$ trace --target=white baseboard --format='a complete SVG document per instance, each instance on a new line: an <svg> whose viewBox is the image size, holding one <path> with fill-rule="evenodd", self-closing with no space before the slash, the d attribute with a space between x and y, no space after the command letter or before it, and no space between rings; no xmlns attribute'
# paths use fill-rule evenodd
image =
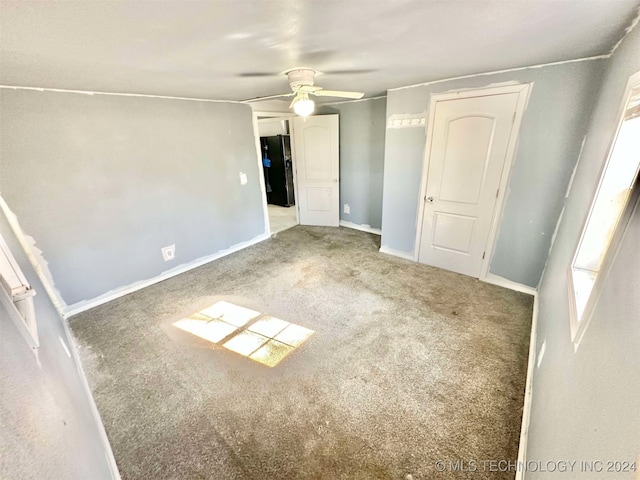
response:
<svg viewBox="0 0 640 480"><path fill-rule="evenodd" d="M339 224L341 226L357 230L374 234L379 235L382 233L380 229L374 228L367 224L362 225L342 220L340 220Z"/></svg>
<svg viewBox="0 0 640 480"><path fill-rule="evenodd" d="M379 250L382 253L394 256L408 260L413 262L414 261L413 254L411 253L401 251L385 246L381 246Z"/></svg>
<svg viewBox="0 0 640 480"><path fill-rule="evenodd" d="M140 281L130 285L118 288L92 299L79 302L64 307L63 312L64 319L103 304L128 294L147 287L188 271L263 241L270 238L270 234L264 233L248 241L234 245L226 249L204 257L199 258L189 263L178 266L159 275L150 279Z"/></svg>
<svg viewBox="0 0 640 480"><path fill-rule="evenodd" d="M70 348L67 352L74 360L79 376L82 388L85 392L86 397L100 437L103 443L105 458L111 473L112 480L121 480L121 477L110 442L107 435L105 427L96 404L83 367L75 340L70 330L67 320L64 319L60 321L63 325L66 340Z"/></svg>
<svg viewBox="0 0 640 480"><path fill-rule="evenodd" d="M532 295L536 295L537 291L536 288L521 284L507 279L500 276L489 273L485 278L481 278L480 280L488 283L496 285L516 291Z"/></svg>
<svg viewBox="0 0 640 480"><path fill-rule="evenodd" d="M526 379L522 417L518 454L517 465L519 466L516 472L515 480L524 480L525 476L524 468L519 467L526 464L526 458L531 411L534 368L536 361L536 347L537 329L539 306L538 295L536 292L534 299L529 350L527 374Z"/></svg>

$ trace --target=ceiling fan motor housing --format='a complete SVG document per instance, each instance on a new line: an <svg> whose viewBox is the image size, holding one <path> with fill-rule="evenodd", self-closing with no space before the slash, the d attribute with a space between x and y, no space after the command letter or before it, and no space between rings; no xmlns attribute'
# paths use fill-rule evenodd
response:
<svg viewBox="0 0 640 480"><path fill-rule="evenodd" d="M303 86L314 86L314 77L316 72L312 69L304 68L299 68L297 69L293 69L286 72L290 86L294 91Z"/></svg>

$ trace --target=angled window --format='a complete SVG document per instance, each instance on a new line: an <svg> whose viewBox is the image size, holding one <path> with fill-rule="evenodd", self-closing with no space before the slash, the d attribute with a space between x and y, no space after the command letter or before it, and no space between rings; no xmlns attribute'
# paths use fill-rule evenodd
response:
<svg viewBox="0 0 640 480"><path fill-rule="evenodd" d="M640 72L631 78L618 130L602 173L598 187L583 229L581 238L576 249L569 272L571 335L575 345L579 344L597 299L602 284L630 218L638 197L638 174L640 167Z"/></svg>

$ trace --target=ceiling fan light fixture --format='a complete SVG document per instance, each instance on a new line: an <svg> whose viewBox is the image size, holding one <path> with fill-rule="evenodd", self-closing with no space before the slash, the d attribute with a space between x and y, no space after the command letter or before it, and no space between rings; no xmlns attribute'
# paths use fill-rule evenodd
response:
<svg viewBox="0 0 640 480"><path fill-rule="evenodd" d="M293 101L289 104L289 108L293 108L296 114L303 116L307 116L313 113L315 105L313 101L309 99L309 95L324 97L333 97L353 99L359 99L364 96L364 92L336 90L326 90L319 86L314 86L314 77L318 72L309 68L299 67L282 73L287 75L291 92L254 98L244 101L249 102L274 99L284 97L294 97ZM249 76L260 76L257 74L252 74Z"/></svg>
<svg viewBox="0 0 640 480"><path fill-rule="evenodd" d="M311 115L314 111L315 105L314 101L309 99L307 94L303 94L297 99L293 105L294 112L298 115L304 117Z"/></svg>

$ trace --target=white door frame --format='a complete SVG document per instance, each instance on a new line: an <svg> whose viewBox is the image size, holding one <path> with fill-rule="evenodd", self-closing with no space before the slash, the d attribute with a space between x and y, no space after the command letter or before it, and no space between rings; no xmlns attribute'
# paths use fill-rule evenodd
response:
<svg viewBox="0 0 640 480"><path fill-rule="evenodd" d="M514 121L507 149L506 157L501 175L498 195L492 216L489 234L485 248L485 256L483 260L479 280L485 280L489 273L489 267L492 257L499 225L499 220L502 216L503 206L512 164L515 155L522 118L527 106L532 83L497 87L463 90L451 93L431 94L426 144L423 163L416 227L416 233L413 256L414 261L418 262L424 218L424 200L428 175L431 148L432 148L436 103L440 101L515 93L519 93Z"/></svg>
<svg viewBox="0 0 640 480"><path fill-rule="evenodd" d="M269 216L267 199L262 157L262 151L260 141L260 134L259 130L258 117L280 118L288 121L292 167L293 173L296 221L300 225L297 179L295 156L294 150L295 150L292 118L296 116L290 112L271 112L253 111L252 115L253 121L253 126L259 169L259 179L263 202L263 210L265 221L265 233L271 237L271 230Z"/></svg>

